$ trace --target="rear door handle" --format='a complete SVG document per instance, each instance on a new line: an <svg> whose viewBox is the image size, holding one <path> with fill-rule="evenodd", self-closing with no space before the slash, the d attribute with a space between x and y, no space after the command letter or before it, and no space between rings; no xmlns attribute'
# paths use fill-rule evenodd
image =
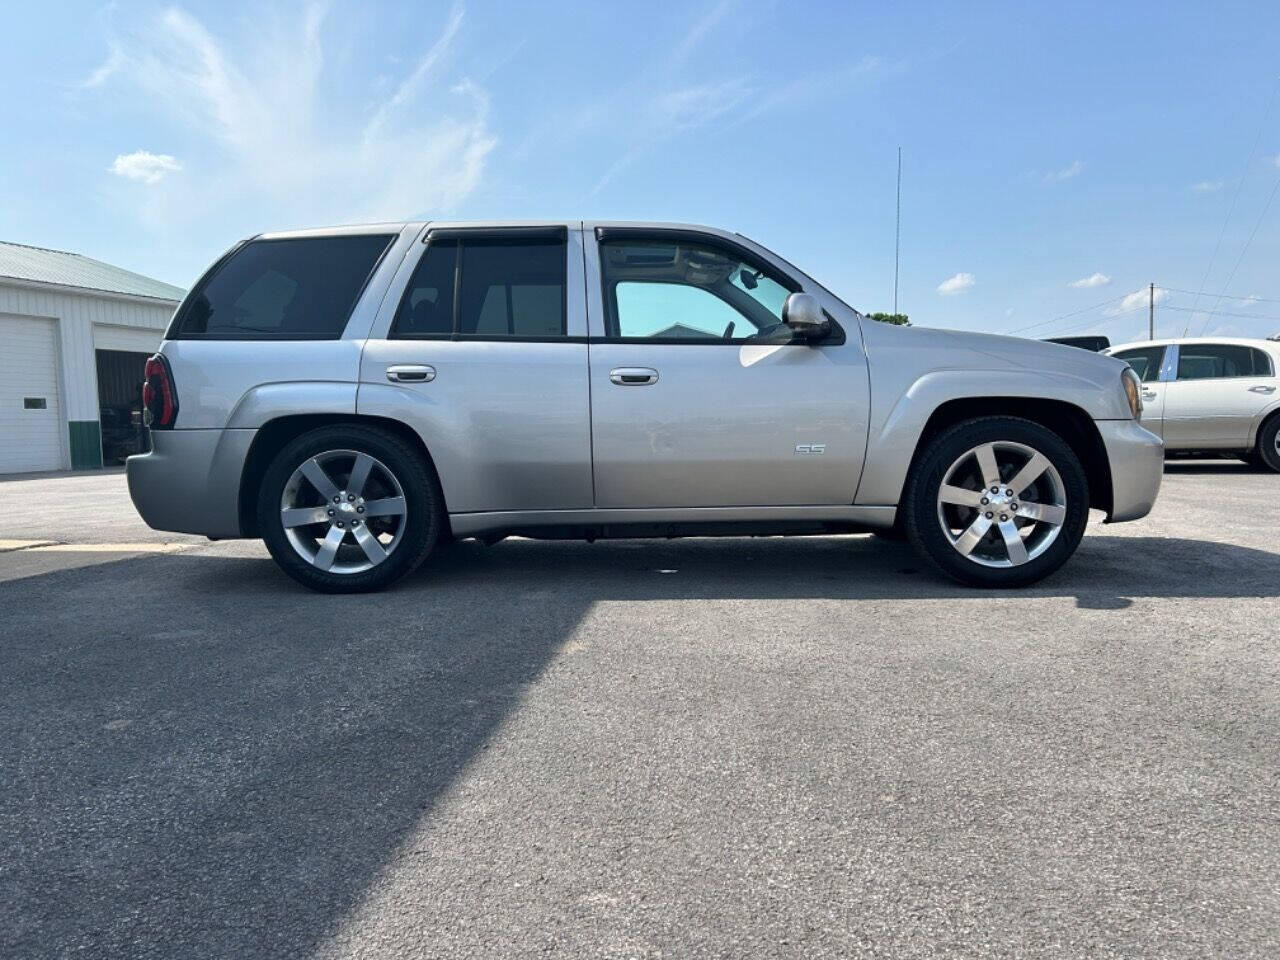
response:
<svg viewBox="0 0 1280 960"><path fill-rule="evenodd" d="M1249 388L1250 392L1265 394L1269 394L1275 392L1276 388L1273 386L1258 385Z"/></svg>
<svg viewBox="0 0 1280 960"><path fill-rule="evenodd" d="M613 384L628 386L649 385L657 382L659 378L658 371L652 368L634 367L614 368L610 373L610 379Z"/></svg>
<svg viewBox="0 0 1280 960"><path fill-rule="evenodd" d="M386 376L389 381L405 383L412 382L422 383L432 381L436 375L436 369L429 365L405 364L397 364L386 367Z"/></svg>

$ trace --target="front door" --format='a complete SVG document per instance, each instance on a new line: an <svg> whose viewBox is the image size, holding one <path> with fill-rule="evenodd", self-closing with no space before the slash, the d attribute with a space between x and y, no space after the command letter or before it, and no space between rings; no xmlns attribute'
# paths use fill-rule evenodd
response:
<svg viewBox="0 0 1280 960"><path fill-rule="evenodd" d="M736 245L714 237L638 230L613 231L596 245L587 234L589 276L600 277L603 318L604 337L593 339L590 352L593 457L596 506L606 508L656 508L851 504L855 495L865 452L868 396L867 367L856 330L814 345L793 341L781 318L783 301L799 284Z"/></svg>

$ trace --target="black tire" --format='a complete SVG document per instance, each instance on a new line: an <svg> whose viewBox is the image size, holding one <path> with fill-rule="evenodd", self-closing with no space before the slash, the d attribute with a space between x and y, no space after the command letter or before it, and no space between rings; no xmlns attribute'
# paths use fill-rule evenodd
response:
<svg viewBox="0 0 1280 960"><path fill-rule="evenodd" d="M1274 472L1280 472L1280 417L1280 413L1272 416L1262 425L1259 431L1257 444L1251 461L1255 466Z"/></svg>
<svg viewBox="0 0 1280 960"><path fill-rule="evenodd" d="M257 514L260 534L273 558L290 577L313 590L325 593L353 593L380 590L416 569L433 549L444 527L443 497L434 471L421 453L391 432L375 427L341 424L311 430L287 444L272 461L259 488ZM298 553L285 530L281 510L285 486L303 463L328 451L340 450L367 454L387 469L404 493L404 510L398 542L371 568L358 572L338 573L322 570ZM360 548L348 536L339 550L358 560ZM317 531L328 528L317 523L311 529ZM369 518L363 522L372 529Z"/></svg>
<svg viewBox="0 0 1280 960"><path fill-rule="evenodd" d="M1058 434L1035 422L1011 417L982 417L957 424L934 437L920 451L910 477L902 506L908 538L922 556L946 576L968 585L989 588L1017 587L1034 583L1058 570L1077 549L1088 521L1089 490L1087 476L1076 454ZM959 552L940 522L938 496L947 470L969 451L984 443L1020 444L1042 454L1059 474L1065 500L1063 521L1056 535L1042 552L1017 566L986 566ZM1012 478L1001 474L1005 482Z"/></svg>
<svg viewBox="0 0 1280 960"><path fill-rule="evenodd" d="M895 523L893 527L872 529L871 533L877 538L888 542L905 542L908 538L903 524L899 523Z"/></svg>

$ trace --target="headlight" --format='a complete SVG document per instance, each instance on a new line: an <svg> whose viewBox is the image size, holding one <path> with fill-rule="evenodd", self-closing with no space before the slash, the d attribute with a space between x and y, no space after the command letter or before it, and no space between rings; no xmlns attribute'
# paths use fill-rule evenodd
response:
<svg viewBox="0 0 1280 960"><path fill-rule="evenodd" d="M1141 380L1131 367L1126 366L1121 375L1123 386L1132 416L1136 420L1140 420L1143 409Z"/></svg>

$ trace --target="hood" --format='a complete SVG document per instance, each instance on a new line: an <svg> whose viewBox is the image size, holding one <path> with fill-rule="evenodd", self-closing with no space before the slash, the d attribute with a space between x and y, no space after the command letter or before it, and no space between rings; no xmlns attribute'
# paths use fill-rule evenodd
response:
<svg viewBox="0 0 1280 960"><path fill-rule="evenodd" d="M1124 362L1111 357L1067 345L1004 335L922 327L894 327L890 329L916 339L919 345L958 354L962 352L969 355L961 362L966 366L1016 366L1026 369L1076 376L1095 381L1102 378L1108 381L1119 377Z"/></svg>

